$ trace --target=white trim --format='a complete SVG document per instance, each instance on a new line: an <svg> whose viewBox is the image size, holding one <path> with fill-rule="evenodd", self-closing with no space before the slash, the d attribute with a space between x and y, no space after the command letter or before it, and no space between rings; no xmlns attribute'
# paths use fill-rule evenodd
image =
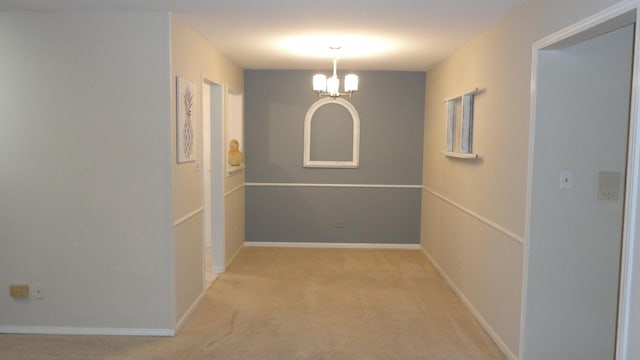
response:
<svg viewBox="0 0 640 360"><path fill-rule="evenodd" d="M225 265L224 267L214 266L211 271L215 274L219 274L224 273L229 266L230 266L237 256L238 256L245 245L243 243L243 246L240 246L236 251L229 259L225 261Z"/></svg>
<svg viewBox="0 0 640 360"><path fill-rule="evenodd" d="M171 329L156 329L134 328L102 328L64 327L49 327L18 326L0 326L0 333L15 334L29 334L52 335L89 335L112 336L175 336L175 331Z"/></svg>
<svg viewBox="0 0 640 360"><path fill-rule="evenodd" d="M225 198L229 196L239 190L245 187L245 184L241 184L235 188L225 193L224 196Z"/></svg>
<svg viewBox="0 0 640 360"><path fill-rule="evenodd" d="M215 274L220 274L225 272L226 271L226 267L212 266L212 273Z"/></svg>
<svg viewBox="0 0 640 360"><path fill-rule="evenodd" d="M455 100L461 98L466 95L474 95L480 92L480 90L477 86L475 89L469 90L458 95L452 96L444 99L443 102L447 102L453 100Z"/></svg>
<svg viewBox="0 0 640 360"><path fill-rule="evenodd" d="M442 152L445 156L450 157L464 159L476 159L479 157L478 154L470 153L455 152L447 151L442 151Z"/></svg>
<svg viewBox="0 0 640 360"><path fill-rule="evenodd" d="M640 13L637 2L633 5L636 11L634 42L630 115L628 142L627 169L625 209L621 258L620 286L616 351L616 359L629 359L638 357L640 350L638 345L632 348L631 344L637 344L638 330L638 305L634 306L634 302L639 302L637 296L639 283L637 279L640 275L636 267L634 256L637 252L637 235L640 231L638 221L638 203L640 195L640 127L638 123L640 114L639 106L640 88L640 62L638 58L640 51ZM636 296L632 295L635 287Z"/></svg>
<svg viewBox="0 0 640 360"><path fill-rule="evenodd" d="M188 309L177 323L175 327L175 334L177 334L180 330L186 323L193 313L197 308L205 297L206 296L206 292L207 290L205 285L201 293Z"/></svg>
<svg viewBox="0 0 640 360"><path fill-rule="evenodd" d="M239 254L242 250L244 246L244 244L241 246L239 246L235 253L227 260L225 264L225 268L228 268Z"/></svg>
<svg viewBox="0 0 640 360"><path fill-rule="evenodd" d="M433 190L423 187L423 190L442 200L469 215L500 232L508 237L513 240L521 244L525 243L523 237L518 235L511 231L484 217L446 197Z"/></svg>
<svg viewBox="0 0 640 360"><path fill-rule="evenodd" d="M203 212L204 208L203 207L199 207L201 208L195 210L180 218L174 222L174 227L177 226L178 226L187 221L193 217L197 215L202 212Z"/></svg>
<svg viewBox="0 0 640 360"><path fill-rule="evenodd" d="M175 238L176 232L175 226L172 225L173 220L173 205L172 190L175 184L174 171L173 167L175 154L173 150L169 148L170 157L164 154L166 160L169 160L168 167L170 171L169 182L169 187L167 192L169 204L169 211L166 211L166 223L162 224L167 227L165 230L169 237L167 246L169 250L168 254L169 286L169 293L165 295L169 298L169 313L171 324L175 324L177 318L176 313L177 294L176 289L176 258L175 254L176 246ZM169 115L170 124L176 123L176 119L173 117L176 112L172 110L172 105L176 103L173 97L176 92L172 87L174 83L171 69L173 69L173 59L171 55L171 51L168 51L169 54L165 72L168 77L164 79L169 81L168 89L171 89L170 100L165 103L166 109L165 113ZM173 43L173 14L168 13L168 36L165 40L165 48L170 50ZM169 141L171 145L175 138L170 135L170 131L167 131L165 141ZM175 334L172 328L171 335Z"/></svg>
<svg viewBox="0 0 640 360"><path fill-rule="evenodd" d="M202 228L202 274L202 286L206 288L206 256L207 246L211 245L212 230L211 217L211 191L212 187L211 182L211 168L210 170L211 159L211 86L205 82L204 73L200 73L200 99L201 109L200 134L201 154L202 190L203 215Z"/></svg>
<svg viewBox="0 0 640 360"><path fill-rule="evenodd" d="M328 243L306 242L245 242L245 247L268 247L301 248L335 248L358 249L387 249L410 250L418 250L421 248L419 244L403 244L381 243Z"/></svg>
<svg viewBox="0 0 640 360"><path fill-rule="evenodd" d="M433 266L440 274L451 288L488 334L509 360L517 360L518 358L508 347L500 337L498 334L484 318L464 294L449 277L442 268L429 254L423 247L419 247Z"/></svg>
<svg viewBox="0 0 640 360"><path fill-rule="evenodd" d="M423 185L406 185L384 184L330 184L308 183L245 183L244 186L255 187L321 187L328 188L326 187L337 188L384 188L407 189L421 189Z"/></svg>
<svg viewBox="0 0 640 360"><path fill-rule="evenodd" d="M225 241L225 209L224 198L225 200L224 188L225 180L228 176L227 169L226 155L227 133L227 118L228 108L227 99L229 86L227 82L212 80L203 73L202 78L203 83L210 87L211 105L212 111L210 115L211 147L210 168L211 166L211 191L209 200L211 204L211 213L207 215L208 219L204 219L211 222L210 250L212 263L212 268L222 267L224 263ZM203 285L207 271L203 265Z"/></svg>
<svg viewBox="0 0 640 360"><path fill-rule="evenodd" d="M530 114L528 153L526 202L525 215L525 240L523 252L522 282L521 293L521 300L519 346L519 358L522 359L524 355L524 339L525 329L528 281L529 255L530 248L531 214L531 207L533 195L533 176L535 129L537 94L538 53L535 42L532 48L531 83Z"/></svg>
<svg viewBox="0 0 640 360"><path fill-rule="evenodd" d="M330 168L357 168L359 164L360 130L360 119L357 111L351 103L341 98L322 98L313 103L308 110L304 122L304 134L303 167ZM316 111L321 107L328 104L335 104L344 107L351 115L353 125L352 146L352 159L349 161L317 161L311 160L310 148L311 146L311 122Z"/></svg>
<svg viewBox="0 0 640 360"><path fill-rule="evenodd" d="M638 6L637 0L632 0L628 1L623 1L585 19L537 41L533 43L533 50L535 51L551 47L554 49L565 47L590 39L633 23L633 18L620 17L628 13L634 11ZM614 20L620 16L619 22Z"/></svg>

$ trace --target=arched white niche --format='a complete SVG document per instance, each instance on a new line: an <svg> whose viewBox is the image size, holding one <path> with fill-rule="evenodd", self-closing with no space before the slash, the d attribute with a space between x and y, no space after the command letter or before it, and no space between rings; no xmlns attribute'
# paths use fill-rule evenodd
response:
<svg viewBox="0 0 640 360"><path fill-rule="evenodd" d="M332 168L357 168L359 164L360 121L359 116L354 106L349 102L343 99L337 98L322 98L313 103L308 110L305 118L304 127L304 152L303 167ZM311 124L314 115L319 108L329 104L335 104L344 107L349 113L351 117L353 125L352 154L352 159L347 161L315 160L311 160Z"/></svg>

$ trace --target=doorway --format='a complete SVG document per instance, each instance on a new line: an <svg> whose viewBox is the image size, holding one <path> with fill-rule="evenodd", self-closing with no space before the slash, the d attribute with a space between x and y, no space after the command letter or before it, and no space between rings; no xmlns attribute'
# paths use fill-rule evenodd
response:
<svg viewBox="0 0 640 360"><path fill-rule="evenodd" d="M225 268L224 213L224 154L223 123L224 109L223 86L204 79L202 82L203 128L202 142L203 146L203 202L204 206L203 239L203 269L206 289L215 279L216 274L224 272Z"/></svg>
<svg viewBox="0 0 640 360"><path fill-rule="evenodd" d="M542 359L593 360L616 358L616 346L618 331L618 309L625 224L626 184L634 53L636 10L616 16L569 37L555 39L536 49L534 57L534 86L530 151L530 163L527 235L520 358L524 360Z"/></svg>

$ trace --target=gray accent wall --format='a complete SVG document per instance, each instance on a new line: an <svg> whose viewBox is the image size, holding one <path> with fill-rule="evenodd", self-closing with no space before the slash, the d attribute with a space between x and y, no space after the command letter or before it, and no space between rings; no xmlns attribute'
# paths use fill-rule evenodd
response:
<svg viewBox="0 0 640 360"><path fill-rule="evenodd" d="M247 190L247 241L286 242L377 243L417 244L419 239L420 211L420 189L326 188L284 187L267 188L249 186Z"/></svg>
<svg viewBox="0 0 640 360"><path fill-rule="evenodd" d="M357 109L360 119L360 166L356 169L303 168L303 133L305 116L309 108L318 98L311 89L311 77L319 71L293 70L246 70L245 75L245 127L246 181L248 185L246 195L246 240L252 242L305 242L417 244L419 240L421 189L401 188L348 188L287 186L283 187L255 186L250 183L420 185L422 181L423 128L425 88L425 72L356 71L360 78L360 89L350 101ZM314 117L312 131L312 159L325 160L332 155L343 161L352 132L350 123L331 117L332 110ZM313 154L313 149L317 149L318 159Z"/></svg>
<svg viewBox="0 0 640 360"><path fill-rule="evenodd" d="M316 110L312 117L311 126L310 151L310 159L318 161L352 161L353 139L353 122L349 111L342 106L337 104L325 104Z"/></svg>

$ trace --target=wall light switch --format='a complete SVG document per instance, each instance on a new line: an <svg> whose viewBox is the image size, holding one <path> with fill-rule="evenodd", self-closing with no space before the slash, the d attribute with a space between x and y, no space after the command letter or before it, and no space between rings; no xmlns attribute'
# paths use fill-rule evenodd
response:
<svg viewBox="0 0 640 360"><path fill-rule="evenodd" d="M619 199L619 194L621 190L621 180L622 176L621 172L614 172L600 171L598 174L598 189L597 200L609 200L614 201Z"/></svg>
<svg viewBox="0 0 640 360"><path fill-rule="evenodd" d="M569 189L571 188L572 184L572 174L569 170L564 170L560 172L560 189L564 190Z"/></svg>

